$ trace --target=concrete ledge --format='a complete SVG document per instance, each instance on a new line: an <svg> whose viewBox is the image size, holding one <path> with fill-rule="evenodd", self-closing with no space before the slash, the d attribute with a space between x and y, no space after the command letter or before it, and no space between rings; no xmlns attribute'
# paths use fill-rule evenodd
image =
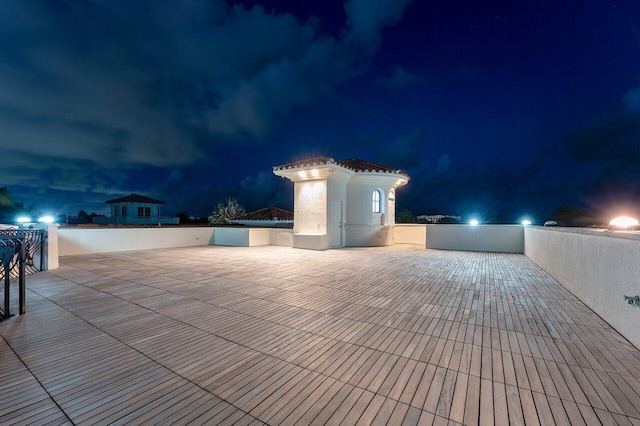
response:
<svg viewBox="0 0 640 426"><path fill-rule="evenodd" d="M426 240L426 247L430 249L473 251L520 253L524 253L524 233L522 225L480 225L476 226L466 225L455 225L440 224L436 225L427 225Z"/></svg>
<svg viewBox="0 0 640 426"><path fill-rule="evenodd" d="M394 227L394 243L401 244L417 244L426 247L426 241L427 237L426 230L427 225L423 224L396 224Z"/></svg>
<svg viewBox="0 0 640 426"><path fill-rule="evenodd" d="M60 227L58 231L58 254L61 256L124 251L207 245L212 243L214 231L213 227L148 228L66 228ZM53 244L53 234L50 234L50 244ZM54 259L49 259L51 266Z"/></svg>
<svg viewBox="0 0 640 426"><path fill-rule="evenodd" d="M215 228L212 244L215 245L225 246L246 247L266 245L270 245L270 236L269 229L265 228Z"/></svg>
<svg viewBox="0 0 640 426"><path fill-rule="evenodd" d="M394 229L390 226L386 226L346 225L345 229L346 237L346 246L353 247L365 247L386 246L393 243L393 235Z"/></svg>
<svg viewBox="0 0 640 426"><path fill-rule="evenodd" d="M584 229L537 227L526 227L525 232L525 254L556 280L575 295L636 346L640 349L640 309L629 305L624 299L624 295L635 296L640 294L640 235L636 234L598 231Z"/></svg>
<svg viewBox="0 0 640 426"><path fill-rule="evenodd" d="M293 247L298 248L316 250L325 250L330 247L329 236L326 234L317 235L313 234L293 234Z"/></svg>
<svg viewBox="0 0 640 426"><path fill-rule="evenodd" d="M271 245L280 246L293 247L293 230L289 229L269 228L270 242Z"/></svg>

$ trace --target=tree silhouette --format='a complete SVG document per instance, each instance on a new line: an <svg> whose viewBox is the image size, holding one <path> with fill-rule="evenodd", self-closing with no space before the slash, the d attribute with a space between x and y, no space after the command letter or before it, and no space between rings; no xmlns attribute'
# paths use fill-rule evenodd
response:
<svg viewBox="0 0 640 426"><path fill-rule="evenodd" d="M401 210L396 217L396 222L399 223L416 223L418 222L416 218L411 211L407 210Z"/></svg>
<svg viewBox="0 0 640 426"><path fill-rule="evenodd" d="M9 192L6 188L0 188L0 206L9 207L14 206L14 201L13 201Z"/></svg>
<svg viewBox="0 0 640 426"><path fill-rule="evenodd" d="M209 218L209 222L213 224L229 224L240 217L245 214L245 210L235 199L231 198L227 198L225 204L219 202Z"/></svg>

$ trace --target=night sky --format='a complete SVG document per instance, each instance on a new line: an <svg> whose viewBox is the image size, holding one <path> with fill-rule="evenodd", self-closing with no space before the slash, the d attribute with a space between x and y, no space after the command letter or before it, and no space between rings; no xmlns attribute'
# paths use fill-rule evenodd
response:
<svg viewBox="0 0 640 426"><path fill-rule="evenodd" d="M637 0L487 1L350 0L345 2L277 0L265 1L170 0L0 1L0 187L7 187L16 201L55 213L108 212L104 201L134 192L167 201L166 214L208 215L219 200L234 196L248 211L272 205L292 209L293 184L272 174L272 166L321 154L340 160L354 157L401 169L413 179L397 193L397 209L420 214L500 215L507 219L529 213L541 218L562 203L608 214L621 213L640 215L640 4Z"/></svg>

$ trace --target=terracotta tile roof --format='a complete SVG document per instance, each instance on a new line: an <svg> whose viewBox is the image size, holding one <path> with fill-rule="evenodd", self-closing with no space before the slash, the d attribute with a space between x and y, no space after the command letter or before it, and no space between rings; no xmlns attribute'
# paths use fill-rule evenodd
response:
<svg viewBox="0 0 640 426"><path fill-rule="evenodd" d="M358 159L347 159L338 161L337 164L348 169L352 170L356 172L378 172L400 174L409 177L407 174L398 169L394 169L384 166L362 160Z"/></svg>
<svg viewBox="0 0 640 426"><path fill-rule="evenodd" d="M242 216L237 220L293 220L293 213L287 210L276 207L266 207L266 208L247 213L243 216Z"/></svg>
<svg viewBox="0 0 640 426"><path fill-rule="evenodd" d="M336 161L332 158L323 156L320 156L293 162L278 166L273 167L274 170L280 170L293 169L303 167L332 164L335 164L358 173L374 172L383 173L389 173L400 174L410 179L409 175L399 170L362 160L358 159L349 159Z"/></svg>
<svg viewBox="0 0 640 426"><path fill-rule="evenodd" d="M302 160L292 162L282 165L273 167L274 170L278 170L293 169L301 167L314 166L319 165L332 164L336 163L334 159L329 157L322 156L314 157Z"/></svg>
<svg viewBox="0 0 640 426"><path fill-rule="evenodd" d="M288 221L293 220L294 216L292 212L276 207L269 207L250 212L239 218L239 220L273 220Z"/></svg>
<svg viewBox="0 0 640 426"><path fill-rule="evenodd" d="M139 203L162 204L166 204L165 202L148 197L133 193L129 195L104 202L108 204L117 203L130 202L135 203Z"/></svg>

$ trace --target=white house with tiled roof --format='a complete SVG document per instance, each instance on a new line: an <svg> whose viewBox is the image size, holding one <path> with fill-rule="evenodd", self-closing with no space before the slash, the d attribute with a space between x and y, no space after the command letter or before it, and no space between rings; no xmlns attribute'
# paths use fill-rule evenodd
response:
<svg viewBox="0 0 640 426"><path fill-rule="evenodd" d="M294 247L324 250L331 247L354 246L383 246L393 244L393 234L395 223L395 192L397 188L408 183L410 176L399 170L356 159L337 161L328 157L316 157L273 167L274 174L294 181L294 209L295 213L293 243Z"/></svg>
<svg viewBox="0 0 640 426"><path fill-rule="evenodd" d="M94 223L101 224L142 225L178 224L180 218L174 217L161 217L161 205L166 204L165 202L141 195L133 193L129 195L106 201L110 205L111 211L111 217L98 217L94 218Z"/></svg>

